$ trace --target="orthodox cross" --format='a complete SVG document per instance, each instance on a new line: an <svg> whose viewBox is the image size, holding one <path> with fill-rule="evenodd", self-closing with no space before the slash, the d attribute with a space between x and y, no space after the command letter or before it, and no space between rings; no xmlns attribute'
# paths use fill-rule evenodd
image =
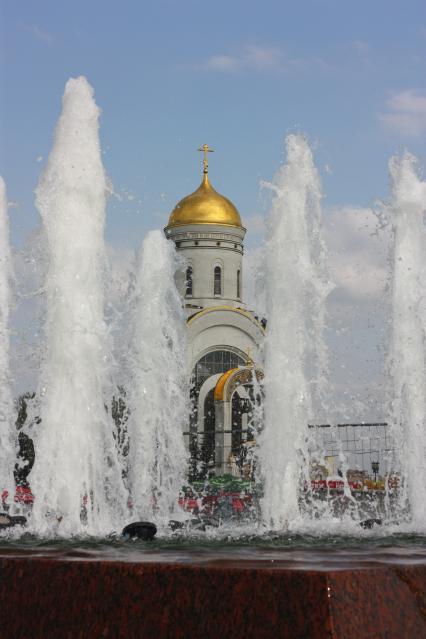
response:
<svg viewBox="0 0 426 639"><path fill-rule="evenodd" d="M204 174L208 174L208 152L214 152L214 150L210 148L209 148L208 144L204 144L203 146L198 149L198 151L200 151L204 153L203 164L203 172Z"/></svg>

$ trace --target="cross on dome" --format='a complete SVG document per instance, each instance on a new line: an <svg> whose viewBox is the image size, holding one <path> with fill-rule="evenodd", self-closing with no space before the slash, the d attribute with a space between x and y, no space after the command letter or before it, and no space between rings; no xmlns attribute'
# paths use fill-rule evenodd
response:
<svg viewBox="0 0 426 639"><path fill-rule="evenodd" d="M208 144L204 144L203 146L198 149L198 151L200 151L204 153L203 162L203 172L204 174L208 174L208 152L214 152L214 150L209 147Z"/></svg>

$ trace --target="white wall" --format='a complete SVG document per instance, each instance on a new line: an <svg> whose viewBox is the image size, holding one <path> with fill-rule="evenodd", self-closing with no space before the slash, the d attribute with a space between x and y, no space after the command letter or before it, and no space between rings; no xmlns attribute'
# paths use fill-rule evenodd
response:
<svg viewBox="0 0 426 639"><path fill-rule="evenodd" d="M190 225L166 229L166 236L174 240L179 252L192 267L193 271L193 292L192 297L187 297L186 302L195 306L205 307L221 304L230 305L236 307L243 305L243 292L242 288L243 272L243 240L245 233L245 229L232 226L210 225ZM222 270L222 288L221 295L214 295L214 267L219 265ZM185 294L185 273L181 272L177 279L179 288ZM237 274L240 270L240 297L237 296ZM189 316L192 311L188 311Z"/></svg>

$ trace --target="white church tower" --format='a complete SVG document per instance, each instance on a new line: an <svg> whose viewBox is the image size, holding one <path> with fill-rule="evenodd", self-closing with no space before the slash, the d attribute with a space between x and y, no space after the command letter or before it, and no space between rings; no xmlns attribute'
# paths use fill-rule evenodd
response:
<svg viewBox="0 0 426 639"><path fill-rule="evenodd" d="M193 459L193 477L216 473L220 475L229 473L244 475L244 456L248 442L254 438L250 427L253 399L253 371L260 379L262 371L253 362L259 362L264 326L245 306L243 299L243 262L245 229L237 209L230 200L216 192L209 181L208 170L208 153L213 151L205 144L200 150L204 152L202 183L197 190L180 201L172 212L165 230L166 237L174 241L177 249L185 258L186 268L178 277L178 284L185 299L189 335L188 368L192 381L193 412L187 435L187 443Z"/></svg>

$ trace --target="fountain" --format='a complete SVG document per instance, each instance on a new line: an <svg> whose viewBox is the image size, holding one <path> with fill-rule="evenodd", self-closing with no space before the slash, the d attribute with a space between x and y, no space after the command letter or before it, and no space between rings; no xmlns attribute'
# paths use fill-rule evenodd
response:
<svg viewBox="0 0 426 639"><path fill-rule="evenodd" d="M130 351L130 375L127 383L130 414L128 422L129 448L128 466L129 486L134 515L139 519L153 519L164 529L171 518L176 518L178 506L177 496L184 483L188 464L183 437L184 426L189 412L189 387L186 381L186 332L182 304L174 282L174 275L179 266L177 256L171 242L167 241L159 231L152 231L146 237L140 250L136 272L136 287L134 293L132 320L133 332Z"/></svg>
<svg viewBox="0 0 426 639"><path fill-rule="evenodd" d="M39 535L55 534L65 537L83 533L105 535L116 529L125 514L126 496L117 459L111 418L105 407L106 399L112 397L112 387L109 372L111 354L107 328L103 316L103 281L104 253L103 234L107 187L106 176L102 165L98 129L99 110L93 99L93 91L84 77L68 80L63 97L63 109L56 128L54 144L36 193L36 201L46 232L50 258L45 286L47 302L45 326L46 346L38 392L42 427L38 429L35 445L37 453L30 483L36 497L30 527Z"/></svg>
<svg viewBox="0 0 426 639"><path fill-rule="evenodd" d="M389 216L393 227L394 241L392 261L392 331L389 356L389 366L392 383L392 395L391 418L395 439L400 456L396 461L397 467L402 474L403 482L399 505L402 512L408 508L408 517L412 522L413 529L424 532L426 528L426 319L426 270L425 241L426 183L420 179L417 160L411 154L405 153L401 158L393 157L390 163L390 171L392 179L392 198L389 208Z"/></svg>
<svg viewBox="0 0 426 639"><path fill-rule="evenodd" d="M424 634L425 572L424 536L413 537L413 532L424 534L426 485L424 305L425 262L422 245L426 190L409 155L392 160L393 198L388 210L394 227L393 320L389 370L394 392L389 418L397 444L387 472L397 477L398 512L386 521L386 533L364 530L353 515L348 529L328 506L334 499L327 485L321 509L312 497L310 438L319 404L326 410L327 352L323 335L326 318L326 300L331 288L326 269L326 251L321 236L321 185L308 141L298 134L286 137L287 161L270 184L272 200L265 254L268 321L265 342L265 376L263 382L248 353L244 360L235 351L229 355L228 370L223 371L224 350L215 351L219 360L204 360L205 371L214 373L216 386L206 390L205 406L224 408L230 371L235 377L234 392L252 377L254 392L239 395L240 406L265 395L262 410L254 406L256 487L260 500L240 524L221 518L214 530L190 527L191 515L179 509L179 492L185 482L188 462L183 437L189 409L186 330L198 315L210 331L209 313L233 313L260 335L266 324L241 306L241 263L243 230L235 206L213 190L207 176L209 147L204 144L204 175L200 188L188 198L194 213L200 193L231 216L212 232L199 233L204 246L215 251L213 296L233 303L202 308L196 295L193 262L184 261L158 230L147 234L136 260L127 321L128 339L119 376L113 363L113 345L104 315L104 230L107 183L99 146L99 111L87 80L82 77L67 82L53 147L35 195L47 239L49 259L44 292L46 297L45 342L37 394L41 421L37 424L35 465L29 477L35 504L27 509L28 527L0 537L0 603L12 613L2 622L9 636L56 636L65 629L70 636L142 636L154 631L161 636L268 636L333 637L401 636L409 627L410 637ZM8 330L10 261L8 257L5 193L1 181L0 240L0 360L2 417L0 421L0 488L10 488L15 459L8 366ZM149 519L146 530L160 529L158 541L127 541L120 536L121 529L137 519ZM191 241L191 255L202 256L200 243L175 223L176 244ZM217 440L222 457L212 463L236 470L224 453L228 432L224 425ZM223 272L222 251L231 251L236 279ZM355 503L347 478L341 477L345 501ZM170 519L188 523L171 531ZM247 412L238 429L249 431ZM184 281L185 309L178 290ZM253 596L253 591L268 592L268 598ZM354 607L365 609L365 615L354 614ZM222 230L228 223L233 240ZM345 472L345 458L340 448L341 466ZM395 531L409 532L408 541ZM205 495L212 488L206 476ZM194 430L184 434L195 441Z"/></svg>
<svg viewBox="0 0 426 639"><path fill-rule="evenodd" d="M330 288L325 275L324 246L321 237L321 190L320 181L308 143L302 136L289 135L286 141L288 162L278 171L270 187L274 194L268 221L269 236L265 247L268 320L268 330L265 342L265 392L266 396L264 432L260 442L259 458L263 474L264 496L262 505L263 517L268 528L275 530L283 530L300 518L299 495L301 481L309 479L306 468L302 479L303 458L308 459L306 447L306 428L312 417L312 394L320 395L326 372L326 351L323 339L325 300Z"/></svg>

